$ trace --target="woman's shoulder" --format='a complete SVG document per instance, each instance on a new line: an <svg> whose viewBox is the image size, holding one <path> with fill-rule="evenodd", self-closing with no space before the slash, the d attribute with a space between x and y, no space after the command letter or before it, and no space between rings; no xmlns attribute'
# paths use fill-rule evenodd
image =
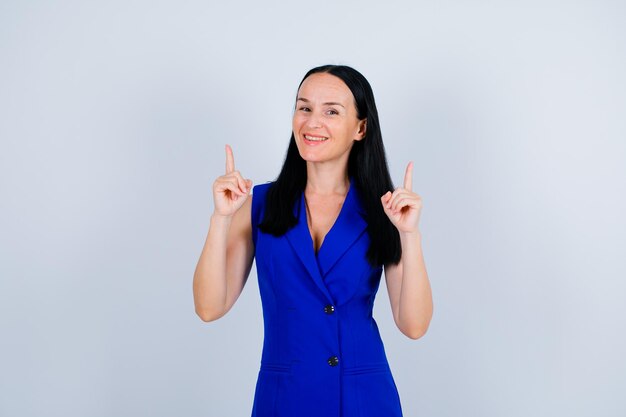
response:
<svg viewBox="0 0 626 417"><path fill-rule="evenodd" d="M275 181L268 181L266 182L254 185L253 188L253 193L254 191L258 191L262 192L267 190Z"/></svg>
<svg viewBox="0 0 626 417"><path fill-rule="evenodd" d="M251 198L252 198L251 216L253 229L253 240L256 246L256 234L257 234L256 230L264 215L264 210L267 192L267 191L274 182L267 182L259 184L253 186Z"/></svg>
<svg viewBox="0 0 626 417"><path fill-rule="evenodd" d="M267 182L258 184L253 186L252 193L254 195L258 196L265 195L270 187L274 182L275 181L269 181Z"/></svg>
<svg viewBox="0 0 626 417"><path fill-rule="evenodd" d="M252 191L252 200L253 210L260 210L260 207L263 206L266 199L266 195L268 190L275 181L269 181L267 182L258 184L253 186Z"/></svg>

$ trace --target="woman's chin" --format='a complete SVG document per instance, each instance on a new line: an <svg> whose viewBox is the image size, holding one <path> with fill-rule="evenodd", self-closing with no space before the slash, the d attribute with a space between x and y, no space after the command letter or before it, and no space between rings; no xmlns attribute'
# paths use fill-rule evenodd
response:
<svg viewBox="0 0 626 417"><path fill-rule="evenodd" d="M308 163L315 163L326 162L326 159L317 155L312 155L308 154L303 155L301 154L302 159L303 159Z"/></svg>

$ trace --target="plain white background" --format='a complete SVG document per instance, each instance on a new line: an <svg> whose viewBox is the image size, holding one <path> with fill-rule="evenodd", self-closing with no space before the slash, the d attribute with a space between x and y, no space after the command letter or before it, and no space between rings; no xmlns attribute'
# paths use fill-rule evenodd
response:
<svg viewBox="0 0 626 417"><path fill-rule="evenodd" d="M255 269L231 313L216 322L204 323L193 312L192 275L205 238L212 209L211 182L224 171L224 143L232 144L237 168L256 184L275 179L286 151L297 84L308 68L327 63L348 64L363 72L375 91L392 177L399 186L408 160L415 161L414 189L424 200L421 223L425 256L436 307L429 332L416 342L403 336L393 323L383 281L374 309L406 416L453 417L626 416L623 392L626 385L625 221L626 135L626 9L621 1L413 2L269 2L137 1L96 2L63 1L1 2L0 7L0 416L246 416L250 413L262 346L262 316Z"/></svg>

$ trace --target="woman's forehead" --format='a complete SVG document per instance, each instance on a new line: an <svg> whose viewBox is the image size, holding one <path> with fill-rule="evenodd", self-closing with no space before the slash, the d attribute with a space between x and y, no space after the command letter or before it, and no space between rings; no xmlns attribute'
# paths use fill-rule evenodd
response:
<svg viewBox="0 0 626 417"><path fill-rule="evenodd" d="M352 93L345 83L339 78L333 75L326 73L317 73L311 75L305 79L300 87L297 99L305 98L309 101L330 102L341 102L345 104L353 101Z"/></svg>

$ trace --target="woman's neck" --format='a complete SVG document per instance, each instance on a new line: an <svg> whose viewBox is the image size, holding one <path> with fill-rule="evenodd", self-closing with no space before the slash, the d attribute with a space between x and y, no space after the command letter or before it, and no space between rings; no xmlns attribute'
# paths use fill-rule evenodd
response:
<svg viewBox="0 0 626 417"><path fill-rule="evenodd" d="M306 189L308 193L324 195L337 194L347 194L349 188L350 182L348 175L347 165L343 166L336 165L334 166L322 166L319 164L307 163L307 180Z"/></svg>

